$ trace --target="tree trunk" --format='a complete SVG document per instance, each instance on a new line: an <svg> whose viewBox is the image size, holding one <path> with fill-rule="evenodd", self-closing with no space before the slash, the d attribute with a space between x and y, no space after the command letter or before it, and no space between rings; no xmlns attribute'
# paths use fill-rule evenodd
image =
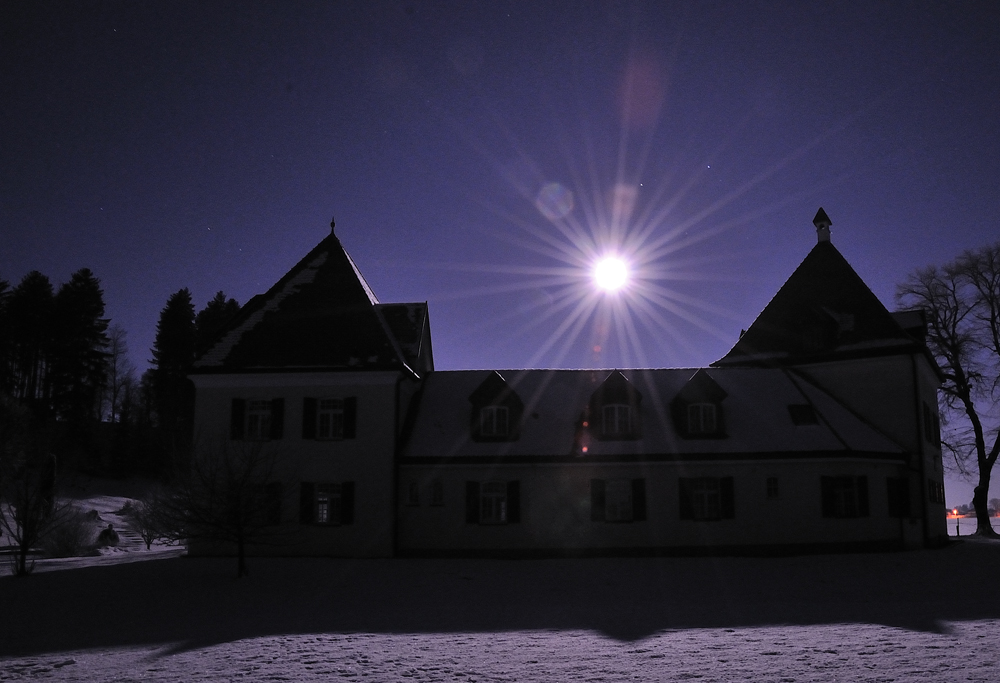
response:
<svg viewBox="0 0 1000 683"><path fill-rule="evenodd" d="M975 487L974 491L973 504L975 510L977 521L977 535L993 538L1000 538L1000 534L995 531L992 526L988 508L988 502L987 498L988 494L990 479L990 468L980 467L979 485Z"/></svg>

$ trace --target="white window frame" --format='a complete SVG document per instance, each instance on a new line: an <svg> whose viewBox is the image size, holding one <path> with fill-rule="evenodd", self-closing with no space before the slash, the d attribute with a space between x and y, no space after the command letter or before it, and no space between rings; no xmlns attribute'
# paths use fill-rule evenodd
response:
<svg viewBox="0 0 1000 683"><path fill-rule="evenodd" d="M508 436L509 432L509 410L507 406L490 405L481 408L479 414L479 432L481 437L503 438Z"/></svg>
<svg viewBox="0 0 1000 683"><path fill-rule="evenodd" d="M489 481L483 483L480 490L479 511L479 524L507 524L507 481Z"/></svg>
<svg viewBox="0 0 1000 683"><path fill-rule="evenodd" d="M626 436L632 433L633 420L632 415L632 408L628 404L612 403L602 405L602 436Z"/></svg>
<svg viewBox="0 0 1000 683"><path fill-rule="evenodd" d="M342 511L342 491L340 483L321 483L316 485L315 494L315 522L319 524L338 525L342 523L341 517Z"/></svg>
<svg viewBox="0 0 1000 683"><path fill-rule="evenodd" d="M605 522L631 522L633 518L633 502L632 498L633 484L631 479L607 479L605 483L605 497L604 518Z"/></svg>
<svg viewBox="0 0 1000 683"><path fill-rule="evenodd" d="M693 403L688 405L687 410L687 425L689 434L712 434L716 432L718 428L717 409L716 405L712 403Z"/></svg>
<svg viewBox="0 0 1000 683"><path fill-rule="evenodd" d="M720 480L715 477L703 477L695 480L691 487L690 493L693 516L695 520L705 521L722 519L722 508L721 485Z"/></svg>
<svg viewBox="0 0 1000 683"><path fill-rule="evenodd" d="M253 441L260 441L269 440L271 435L272 413L272 402L267 399L247 399L246 404L246 421L243 439Z"/></svg>
<svg viewBox="0 0 1000 683"><path fill-rule="evenodd" d="M317 400L316 407L316 440L342 440L344 436L344 398L322 398Z"/></svg>

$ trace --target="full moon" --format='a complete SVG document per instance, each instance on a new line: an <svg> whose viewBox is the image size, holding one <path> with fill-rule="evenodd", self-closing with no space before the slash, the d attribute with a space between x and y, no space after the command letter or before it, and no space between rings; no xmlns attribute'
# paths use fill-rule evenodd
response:
<svg viewBox="0 0 1000 683"><path fill-rule="evenodd" d="M593 276L598 287L604 290L611 291L618 290L625 284L628 274L627 268L624 262L617 258L609 257L601 260L595 267L593 272Z"/></svg>

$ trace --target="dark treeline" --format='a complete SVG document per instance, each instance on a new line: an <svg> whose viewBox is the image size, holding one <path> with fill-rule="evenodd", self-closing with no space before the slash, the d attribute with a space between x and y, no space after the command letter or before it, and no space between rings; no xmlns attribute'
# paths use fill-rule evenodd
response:
<svg viewBox="0 0 1000 683"><path fill-rule="evenodd" d="M185 460L190 447L193 415L193 389L186 377L197 354L207 349L239 309L239 303L220 292L197 314L187 288L170 296L160 315L149 369L140 373L130 359L126 331L105 317L105 305L99 278L84 267L56 289L48 277L37 271L30 272L15 286L0 278L0 399L6 407L5 417L18 416L36 449L57 457L61 472L80 471L113 475L141 474L164 477ZM0 452L0 458L9 460L16 454Z"/></svg>

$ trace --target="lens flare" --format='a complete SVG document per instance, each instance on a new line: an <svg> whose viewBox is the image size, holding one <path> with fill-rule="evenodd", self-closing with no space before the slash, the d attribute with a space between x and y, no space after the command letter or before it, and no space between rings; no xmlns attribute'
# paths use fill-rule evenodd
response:
<svg viewBox="0 0 1000 683"><path fill-rule="evenodd" d="M598 262L594 268L593 273L594 280L599 288L608 291L616 291L623 287L627 281L628 277L628 270L626 265L621 259L614 257L607 257Z"/></svg>

